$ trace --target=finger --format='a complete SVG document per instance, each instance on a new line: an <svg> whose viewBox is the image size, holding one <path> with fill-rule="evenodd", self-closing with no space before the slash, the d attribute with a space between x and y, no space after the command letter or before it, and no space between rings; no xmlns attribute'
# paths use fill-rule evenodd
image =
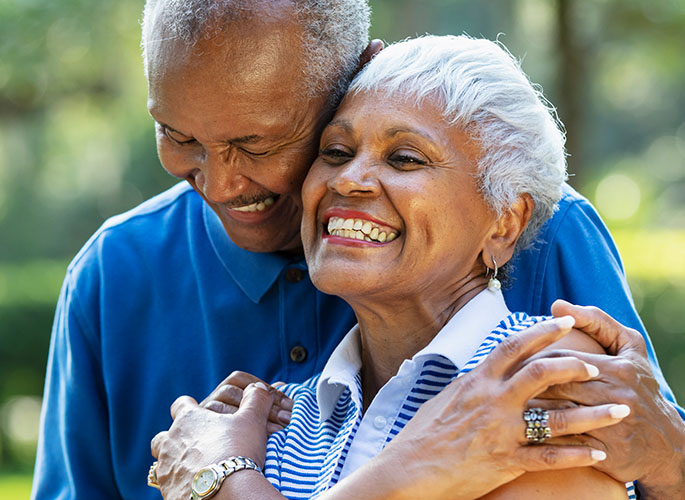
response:
<svg viewBox="0 0 685 500"><path fill-rule="evenodd" d="M290 421L291 415L291 411L283 409L274 402L269 413L269 421L282 426L287 425Z"/></svg>
<svg viewBox="0 0 685 500"><path fill-rule="evenodd" d="M598 406L577 408L561 410L548 410L548 425L551 431L552 437L579 434L616 424L622 420L630 414L630 408L626 405L607 404ZM525 422L523 428L522 437L525 433Z"/></svg>
<svg viewBox="0 0 685 500"><path fill-rule="evenodd" d="M267 425L267 433L270 435L280 431L284 429L284 426L272 422L268 422Z"/></svg>
<svg viewBox="0 0 685 500"><path fill-rule="evenodd" d="M175 400L170 409L172 419L176 419L188 411L199 406L194 398L187 396L181 396Z"/></svg>
<svg viewBox="0 0 685 500"><path fill-rule="evenodd" d="M563 399L545 398L543 395L547 393L542 393L541 395L528 401L527 406L528 408L532 408L536 407L548 410L557 410L574 408L579 407L577 403Z"/></svg>
<svg viewBox="0 0 685 500"><path fill-rule="evenodd" d="M218 386L204 399L202 403L207 402L212 399L216 399L216 393L220 391L226 385L238 387L239 389L243 389L249 385L250 383L263 382L262 380L255 376L245 372L239 371L234 371L218 384Z"/></svg>
<svg viewBox="0 0 685 500"><path fill-rule="evenodd" d="M522 403L527 401L543 392L550 386L570 382L591 380L599 374L598 368L593 365L588 364L575 357L566 357L564 358L551 358L537 359L527 364L513 374L507 383L513 392Z"/></svg>
<svg viewBox="0 0 685 500"><path fill-rule="evenodd" d="M202 406L206 406L209 401L219 401L228 405L238 407L243 396L243 389L233 385L227 384L216 388L212 395L203 402Z"/></svg>
<svg viewBox="0 0 685 500"><path fill-rule="evenodd" d="M243 398L241 402L240 406L236 415L240 415L249 414L249 417L258 419L263 418L266 424L273 402L273 394L263 382L256 382L258 383L248 385L244 392Z"/></svg>
<svg viewBox="0 0 685 500"><path fill-rule="evenodd" d="M606 459L606 454L604 451L582 446L534 445L536 446L521 446L516 450L515 455L518 463L524 470L529 472L551 470L556 470L579 467L591 466Z"/></svg>
<svg viewBox="0 0 685 500"><path fill-rule="evenodd" d="M208 403L201 405L205 408L216 413L227 414L227 415L234 414L238 410L238 406L230 405L220 401L213 400L206 402Z"/></svg>
<svg viewBox="0 0 685 500"><path fill-rule="evenodd" d="M271 386L275 389L281 389L279 388L286 384L285 383L285 382L281 381L278 381L271 384Z"/></svg>
<svg viewBox="0 0 685 500"><path fill-rule="evenodd" d="M556 318L537 323L522 331L508 337L493 351L483 363L482 368L497 376L507 373L528 357L546 347L570 332L574 321L572 317L566 316L561 318Z"/></svg>
<svg viewBox="0 0 685 500"><path fill-rule="evenodd" d="M644 340L638 332L621 324L599 308L592 306L578 306L562 300L557 300L552 304L551 311L554 316L572 316L576 322L575 327L592 337L612 355L616 355L625 350L636 349L646 355L646 349Z"/></svg>
<svg viewBox="0 0 685 500"><path fill-rule="evenodd" d="M160 451L162 442L167 438L168 431L163 431L155 435L151 441L151 452L153 456L157 459L159 456Z"/></svg>

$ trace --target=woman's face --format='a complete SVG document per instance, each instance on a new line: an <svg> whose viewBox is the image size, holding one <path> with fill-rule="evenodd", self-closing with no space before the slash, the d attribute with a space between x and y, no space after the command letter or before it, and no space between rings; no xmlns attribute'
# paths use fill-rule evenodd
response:
<svg viewBox="0 0 685 500"><path fill-rule="evenodd" d="M303 243L313 281L322 291L351 299L367 296L390 298L415 294L454 293L476 279L482 279L484 268L480 254L487 239L496 226L496 218L481 196L475 179L478 147L460 128L447 125L430 99L426 99L419 108L383 93L347 96L332 121L325 129L321 138L319 155L306 178L303 189L304 216L302 230Z"/></svg>

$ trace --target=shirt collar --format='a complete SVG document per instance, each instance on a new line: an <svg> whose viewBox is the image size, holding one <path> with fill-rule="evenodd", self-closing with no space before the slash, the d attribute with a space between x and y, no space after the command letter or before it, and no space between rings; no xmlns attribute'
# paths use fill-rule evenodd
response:
<svg viewBox="0 0 685 500"><path fill-rule="evenodd" d="M501 291L491 291L487 289L481 292L456 313L431 341L428 345L413 356L412 360L418 361L425 356L440 355L450 360L458 369L467 363L490 332L510 313L506 305ZM355 386L355 378L361 368L360 331L356 324L348 333L332 353L323 370L317 385L317 399L321 421L328 419L333 413L336 404L344 390Z"/></svg>
<svg viewBox="0 0 685 500"><path fill-rule="evenodd" d="M510 312L506 305L501 291L492 291L486 288L471 300L453 316L427 346L413 356L414 361L423 356L440 355L448 359L459 369L465 365L473 356L483 341Z"/></svg>
<svg viewBox="0 0 685 500"><path fill-rule="evenodd" d="M306 269L303 258L291 259L275 253L263 253L247 251L234 244L228 236L219 218L207 203L202 203L204 224L210 241L215 253L228 273L243 291L254 303L258 303L275 282L285 267L289 265L295 265L302 269Z"/></svg>

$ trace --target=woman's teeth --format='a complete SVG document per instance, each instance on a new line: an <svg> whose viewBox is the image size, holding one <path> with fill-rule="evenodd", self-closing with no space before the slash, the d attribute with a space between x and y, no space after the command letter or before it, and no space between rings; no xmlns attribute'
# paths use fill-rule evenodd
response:
<svg viewBox="0 0 685 500"><path fill-rule="evenodd" d="M275 201L273 197L268 197L261 201L253 203L252 204L239 207L232 208L232 210L243 212L248 212L263 211L267 206L273 205L274 201Z"/></svg>
<svg viewBox="0 0 685 500"><path fill-rule="evenodd" d="M329 219L327 228L330 235L372 242L391 242L397 237L399 233L393 230L388 230L382 229L376 226L371 222L360 219L346 219L338 217L333 217Z"/></svg>

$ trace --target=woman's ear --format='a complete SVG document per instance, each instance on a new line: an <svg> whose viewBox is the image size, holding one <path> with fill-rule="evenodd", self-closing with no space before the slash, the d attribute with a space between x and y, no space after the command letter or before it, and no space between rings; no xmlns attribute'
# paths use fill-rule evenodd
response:
<svg viewBox="0 0 685 500"><path fill-rule="evenodd" d="M495 267L491 257L495 258L498 267L502 267L505 264L512 258L517 241L527 226L534 208L534 202L530 194L524 193L518 199L496 222L492 233L486 241L483 252L484 261L486 266L493 268Z"/></svg>
<svg viewBox="0 0 685 500"><path fill-rule="evenodd" d="M359 60L358 66L355 71L355 75L357 73L381 51L384 47L384 42L378 39L374 39L370 41L370 42L361 54Z"/></svg>

